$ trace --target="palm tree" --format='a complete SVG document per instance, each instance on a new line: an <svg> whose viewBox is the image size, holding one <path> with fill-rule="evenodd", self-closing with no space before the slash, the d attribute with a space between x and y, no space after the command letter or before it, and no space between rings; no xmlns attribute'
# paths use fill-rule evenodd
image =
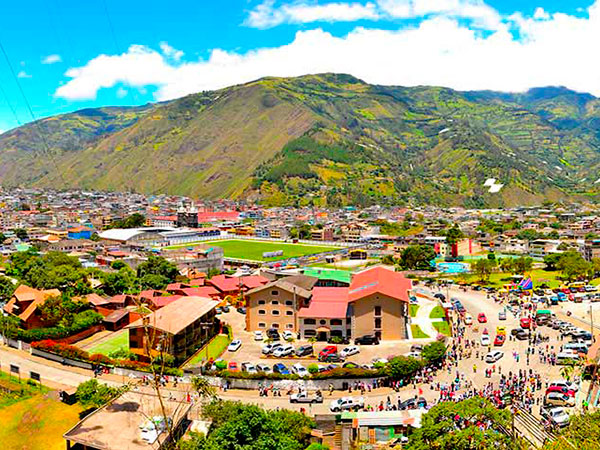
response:
<svg viewBox="0 0 600 450"><path fill-rule="evenodd" d="M208 381L205 377L199 376L194 376L191 381L195 391L198 393L201 398L213 399L216 398L216 391L214 387L210 385Z"/></svg>

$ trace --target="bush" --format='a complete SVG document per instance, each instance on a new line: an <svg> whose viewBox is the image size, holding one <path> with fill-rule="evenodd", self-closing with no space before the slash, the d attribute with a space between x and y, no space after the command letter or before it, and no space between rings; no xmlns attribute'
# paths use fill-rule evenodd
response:
<svg viewBox="0 0 600 450"><path fill-rule="evenodd" d="M97 354L93 354L89 357L89 361L95 364L109 365L113 365L114 361L110 358L102 354L96 353Z"/></svg>
<svg viewBox="0 0 600 450"><path fill-rule="evenodd" d="M262 379L273 380L297 380L301 378L298 375L294 374L285 375L277 373L249 373L241 371L235 371L223 370L218 373L218 375L225 379L229 378L242 379L258 380Z"/></svg>
<svg viewBox="0 0 600 450"><path fill-rule="evenodd" d="M31 344L33 348L62 356L66 358L83 361L89 361L89 354L86 352L74 346L66 344L60 343L50 340L43 340L45 341L34 342Z"/></svg>
<svg viewBox="0 0 600 450"><path fill-rule="evenodd" d="M88 329L95 325L100 324L103 320L103 316L96 312L91 310L87 310L78 313L73 316L73 323L69 326L59 326L44 328L39 328L28 330L19 330L17 334L17 339L27 342L62 339L73 335Z"/></svg>
<svg viewBox="0 0 600 450"><path fill-rule="evenodd" d="M383 375L381 371L361 368L338 368L324 372L313 374L311 378L316 380L320 379L339 378L369 378L381 376Z"/></svg>
<svg viewBox="0 0 600 450"><path fill-rule="evenodd" d="M318 372L319 369L317 364L316 363L312 363L308 365L307 369L310 374L314 374Z"/></svg>

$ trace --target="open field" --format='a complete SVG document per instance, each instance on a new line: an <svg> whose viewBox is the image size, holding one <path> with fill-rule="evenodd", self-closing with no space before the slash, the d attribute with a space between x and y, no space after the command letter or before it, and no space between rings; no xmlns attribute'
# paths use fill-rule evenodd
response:
<svg viewBox="0 0 600 450"><path fill-rule="evenodd" d="M4 449L53 450L65 450L65 442L62 435L79 421L79 414L83 409L78 405L67 405L59 401L54 392L47 394L38 394L30 398L0 409L0 441Z"/></svg>
<svg viewBox="0 0 600 450"><path fill-rule="evenodd" d="M202 245L210 245L223 248L225 257L250 260L255 261L274 261L325 252L341 248L342 247L299 244L269 241L251 240L232 239L201 242ZM270 258L263 258L263 253L277 251L282 249L283 253L282 256ZM193 246L194 244L180 245L166 248L180 248Z"/></svg>
<svg viewBox="0 0 600 450"><path fill-rule="evenodd" d="M47 392L47 388L43 387L38 384L28 384L24 378L19 382L19 378L8 374L4 372L0 372L0 385L3 389L0 393L0 409L4 408L27 399L38 394ZM7 389L12 392L4 392L4 389Z"/></svg>
<svg viewBox="0 0 600 450"><path fill-rule="evenodd" d="M109 338L87 349L87 351L91 354L99 353L107 356L114 351L122 349L128 351L129 349L129 336L127 330L122 330L115 333Z"/></svg>
<svg viewBox="0 0 600 450"><path fill-rule="evenodd" d="M559 279L560 273L559 271L548 271L541 269L533 269L525 274L526 277L529 276L531 277L535 287L543 283L545 283L551 288L559 287L564 283ZM491 274L488 282L483 284L486 286L501 288L505 285L510 283L509 278L513 275L505 272L495 272ZM470 283L478 280L477 274L469 274L467 275L452 277L458 281L464 280Z"/></svg>
<svg viewBox="0 0 600 450"><path fill-rule="evenodd" d="M208 345L199 350L195 356L189 361L187 365L193 365L201 363L203 359L208 360L212 358L214 360L221 356L221 355L227 348L231 340L227 335L220 334L210 341Z"/></svg>

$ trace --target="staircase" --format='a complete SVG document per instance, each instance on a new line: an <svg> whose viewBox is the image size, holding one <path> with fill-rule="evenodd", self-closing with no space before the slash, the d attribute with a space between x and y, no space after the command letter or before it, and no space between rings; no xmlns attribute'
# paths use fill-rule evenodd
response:
<svg viewBox="0 0 600 450"><path fill-rule="evenodd" d="M341 450L342 448L342 426L338 424L336 424L335 429L334 439L334 443L332 449L330 450Z"/></svg>
<svg viewBox="0 0 600 450"><path fill-rule="evenodd" d="M516 414L514 416L514 425L515 431L523 437L535 448L541 448L546 442L556 440L556 435L546 431L541 421L527 411L517 406Z"/></svg>

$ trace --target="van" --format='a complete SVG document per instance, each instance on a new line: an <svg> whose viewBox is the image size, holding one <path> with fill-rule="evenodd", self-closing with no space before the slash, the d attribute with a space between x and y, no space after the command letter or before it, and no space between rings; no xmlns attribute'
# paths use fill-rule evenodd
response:
<svg viewBox="0 0 600 450"><path fill-rule="evenodd" d="M587 354L588 350L588 345L584 343L568 343L562 346L562 352L572 352L583 353Z"/></svg>
<svg viewBox="0 0 600 450"><path fill-rule="evenodd" d="M473 319L471 315L467 313L465 316L464 321L465 325L472 325L473 321Z"/></svg>
<svg viewBox="0 0 600 450"><path fill-rule="evenodd" d="M290 344L280 346L273 351L273 356L278 357L291 356L294 352L294 347Z"/></svg>

